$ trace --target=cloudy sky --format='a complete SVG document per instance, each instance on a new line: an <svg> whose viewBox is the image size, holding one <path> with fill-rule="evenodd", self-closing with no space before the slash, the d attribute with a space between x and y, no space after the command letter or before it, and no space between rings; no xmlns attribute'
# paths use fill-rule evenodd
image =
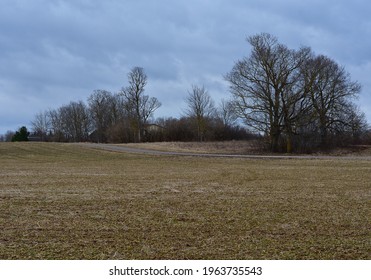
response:
<svg viewBox="0 0 371 280"><path fill-rule="evenodd" d="M155 117L170 116L179 117L185 108L184 99L192 84L204 85L216 102L229 97L228 86L223 77L232 67L237 60L249 55L250 49L245 38L263 32L274 34L283 43L292 48L310 46L315 53L329 56L345 67L353 79L359 81L364 86L358 102L371 124L371 2L367 0L314 0L308 1L286 0L108 0L0 0L0 134L17 129L23 125L29 126L35 114L50 108L55 109L71 101L86 100L94 89L104 89L117 93L127 82L127 74L133 66L143 66L148 76L147 94L158 98L163 105L156 113Z"/></svg>

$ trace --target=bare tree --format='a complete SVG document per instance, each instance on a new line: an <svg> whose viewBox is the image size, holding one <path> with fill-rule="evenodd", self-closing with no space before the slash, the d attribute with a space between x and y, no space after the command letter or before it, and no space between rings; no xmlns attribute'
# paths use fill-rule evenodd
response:
<svg viewBox="0 0 371 280"><path fill-rule="evenodd" d="M144 94L146 83L147 85L147 76L145 73L143 68L138 67L134 67L128 75L129 86L122 88L121 93L124 98L125 106L129 116L132 120L132 126L136 132L138 142L140 142L142 138L143 130L144 126L152 115L161 105L157 98L148 96Z"/></svg>
<svg viewBox="0 0 371 280"><path fill-rule="evenodd" d="M285 143L287 152L291 152L293 148L293 139L300 139L300 134L310 135L311 142L316 138L312 135L319 133L320 147L328 146L328 133L334 131L338 135L341 130L345 131L347 126L345 117L350 110L350 99L360 93L360 85L356 82L351 81L349 74L333 60L323 56L315 56L308 47L297 50L292 50L283 45L272 35L264 33L256 36L249 37L248 41L252 47L251 55L237 62L230 73L225 76L229 82L235 110L248 126L269 136L269 140L271 151L276 152Z"/></svg>
<svg viewBox="0 0 371 280"><path fill-rule="evenodd" d="M71 142L87 141L91 132L91 120L87 106L81 101L77 102L71 102L67 105L62 106L56 110L49 111L52 129L54 133L55 140L60 141L73 141Z"/></svg>
<svg viewBox="0 0 371 280"><path fill-rule="evenodd" d="M113 123L115 118L115 113L114 109L116 108L115 100L112 94L105 90L95 90L88 99L89 108L95 129L97 141L100 142L107 142L107 131Z"/></svg>
<svg viewBox="0 0 371 280"><path fill-rule="evenodd" d="M65 130L64 132L63 124L61 116L61 112L60 108L58 109L51 109L48 111L48 115L50 120L50 127L52 134L52 141L62 142L63 141L66 139Z"/></svg>
<svg viewBox="0 0 371 280"><path fill-rule="evenodd" d="M225 127L229 127L234 125L238 117L234 109L233 102L231 101L227 101L224 99L222 99L219 105L219 107L217 111L218 113L219 118L222 120L223 124Z"/></svg>
<svg viewBox="0 0 371 280"><path fill-rule="evenodd" d="M302 48L297 51L293 50L288 50L287 57L283 59L281 67L285 67L282 73L282 92L280 93L283 118L283 132L286 142L286 152L291 153L293 150L293 139L297 132L297 128L307 125L307 120L305 117L310 110L310 102L306 99L305 85L302 76L301 70L312 51L308 48Z"/></svg>
<svg viewBox="0 0 371 280"><path fill-rule="evenodd" d="M286 133L288 145L287 150L291 153L291 139L295 120L299 117L304 108L300 101L302 100L303 92L298 82L300 78L300 67L303 63L310 50L306 48L300 49L299 51L291 50L278 42L277 38L269 34L264 33L262 34L250 37L247 40L252 47L252 52L250 56L241 60L236 63L231 72L226 75L226 80L230 82L230 89L233 96L235 112L242 118L249 127L260 133L263 133L269 136L270 147L273 152L278 151L279 147L279 140L283 133Z"/></svg>
<svg viewBox="0 0 371 280"><path fill-rule="evenodd" d="M32 127L32 131L41 138L41 141L45 141L47 134L51 127L51 124L50 117L47 111L43 112L39 112L38 114L36 114L34 119L31 123Z"/></svg>
<svg viewBox="0 0 371 280"><path fill-rule="evenodd" d="M15 132L13 131L8 130L5 134L4 137L5 142L11 142L11 141L15 134Z"/></svg>
<svg viewBox="0 0 371 280"><path fill-rule="evenodd" d="M197 133L199 141L203 141L204 137L207 127L207 120L216 114L214 103L204 86L200 87L193 85L191 90L188 94L186 101L188 108L186 109L186 113L190 118L194 119L197 127Z"/></svg>
<svg viewBox="0 0 371 280"><path fill-rule="evenodd" d="M322 55L316 56L313 55L310 59L308 59L303 72L306 84L306 90L311 103L313 113L312 115L317 123L319 128L320 144L322 147L326 147L331 143L328 143L329 139L329 133L340 123L346 124L348 121L343 116L348 114L346 113L351 111L350 98L357 96L362 88L359 83L351 81L350 75L346 72L344 68L339 66L336 62L329 58Z"/></svg>

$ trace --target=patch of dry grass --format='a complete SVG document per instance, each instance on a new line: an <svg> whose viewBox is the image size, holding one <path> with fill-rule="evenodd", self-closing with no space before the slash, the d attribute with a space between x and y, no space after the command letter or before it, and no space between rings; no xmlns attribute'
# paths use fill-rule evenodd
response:
<svg viewBox="0 0 371 280"><path fill-rule="evenodd" d="M119 144L121 145L134 148L138 148L170 152L180 152L199 153L203 154L207 153L214 154L262 154L261 143L258 142L260 141L252 140L250 141L227 141L205 142L157 142L139 143Z"/></svg>
<svg viewBox="0 0 371 280"><path fill-rule="evenodd" d="M370 210L371 170L370 161L351 160L261 160L138 155L94 150L71 144L37 143L0 143L0 259L370 259Z"/></svg>
<svg viewBox="0 0 371 280"><path fill-rule="evenodd" d="M184 152L206 154L219 154L242 155L270 155L271 153L263 148L264 143L259 140L250 140L248 141L227 141L205 142L156 142L140 143L118 144L118 146L123 146L135 148L169 152ZM361 157L359 156L371 157L371 145L356 145L347 147L338 148L324 152L315 152L311 155L319 156L323 155L336 156L354 156Z"/></svg>

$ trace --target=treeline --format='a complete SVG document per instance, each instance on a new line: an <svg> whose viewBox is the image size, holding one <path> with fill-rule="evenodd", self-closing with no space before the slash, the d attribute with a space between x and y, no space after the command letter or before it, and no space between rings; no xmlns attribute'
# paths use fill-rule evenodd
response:
<svg viewBox="0 0 371 280"><path fill-rule="evenodd" d="M139 136L136 122L127 116L125 109L117 104L122 104L122 96L118 94L113 94L106 91L96 90L89 99L99 96L102 98L98 104L100 108L90 106L81 101L68 104L57 109L50 110L37 114L32 124L32 131L31 138L41 141L66 142L84 142L89 141L103 143L122 143L139 142ZM141 131L141 141L146 142L175 141L200 141L197 123L194 118L188 116L184 116L179 118L160 118L144 124ZM218 116L205 118L203 121L203 136L202 141L246 140L259 137L251 133L245 128L238 125L231 125L225 124Z"/></svg>
<svg viewBox="0 0 371 280"><path fill-rule="evenodd" d="M273 152L311 152L318 149L326 149L353 144L371 144L371 135L365 116L357 107L354 102L361 90L360 84L351 80L349 73L335 61L323 55L316 55L307 46L295 51L278 42L276 37L264 33L247 38L251 48L250 55L238 61L230 72L224 76L229 83L231 96L217 106L206 89L202 86L192 85L185 99L187 108L183 108L183 116L179 118L163 118L153 119L153 114L161 105L159 99L144 94L147 78L143 68L135 67L128 74L128 85L115 94L105 90L95 90L86 101L72 101L66 105L37 114L32 122L32 138L42 141L77 142L86 141L105 143L121 143L151 141L207 141L260 139L266 149Z"/></svg>
<svg viewBox="0 0 371 280"><path fill-rule="evenodd" d="M191 101L187 99L188 108L183 116L179 118L159 118L153 121L153 113L162 105L157 99L144 94L147 77L143 68L134 67L128 75L128 86L121 89L117 94L104 90L95 90L88 98L86 103L82 101L72 101L68 104L56 109L52 109L37 114L32 122L32 138L42 141L69 142L81 142L90 141L104 143L122 143L152 141L210 141L250 139L256 137L245 128L236 124L236 117L227 116L229 108L224 107L223 102L220 110L216 108L209 94L203 88L199 99ZM199 92L199 88L195 86L189 94L190 98ZM203 103L202 98L207 98L209 103Z"/></svg>

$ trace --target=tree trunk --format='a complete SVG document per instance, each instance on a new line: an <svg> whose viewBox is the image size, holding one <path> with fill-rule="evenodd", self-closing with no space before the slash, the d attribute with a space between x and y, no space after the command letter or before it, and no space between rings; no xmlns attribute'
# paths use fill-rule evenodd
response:
<svg viewBox="0 0 371 280"><path fill-rule="evenodd" d="M288 153L292 153L292 135L293 134L289 133L287 135L286 152Z"/></svg>
<svg viewBox="0 0 371 280"><path fill-rule="evenodd" d="M328 136L326 122L326 118L324 117L320 117L320 145L322 149L324 149L328 148Z"/></svg>
<svg viewBox="0 0 371 280"><path fill-rule="evenodd" d="M271 152L275 153L279 151L279 142L280 132L278 128L272 126L270 135L271 143Z"/></svg>

